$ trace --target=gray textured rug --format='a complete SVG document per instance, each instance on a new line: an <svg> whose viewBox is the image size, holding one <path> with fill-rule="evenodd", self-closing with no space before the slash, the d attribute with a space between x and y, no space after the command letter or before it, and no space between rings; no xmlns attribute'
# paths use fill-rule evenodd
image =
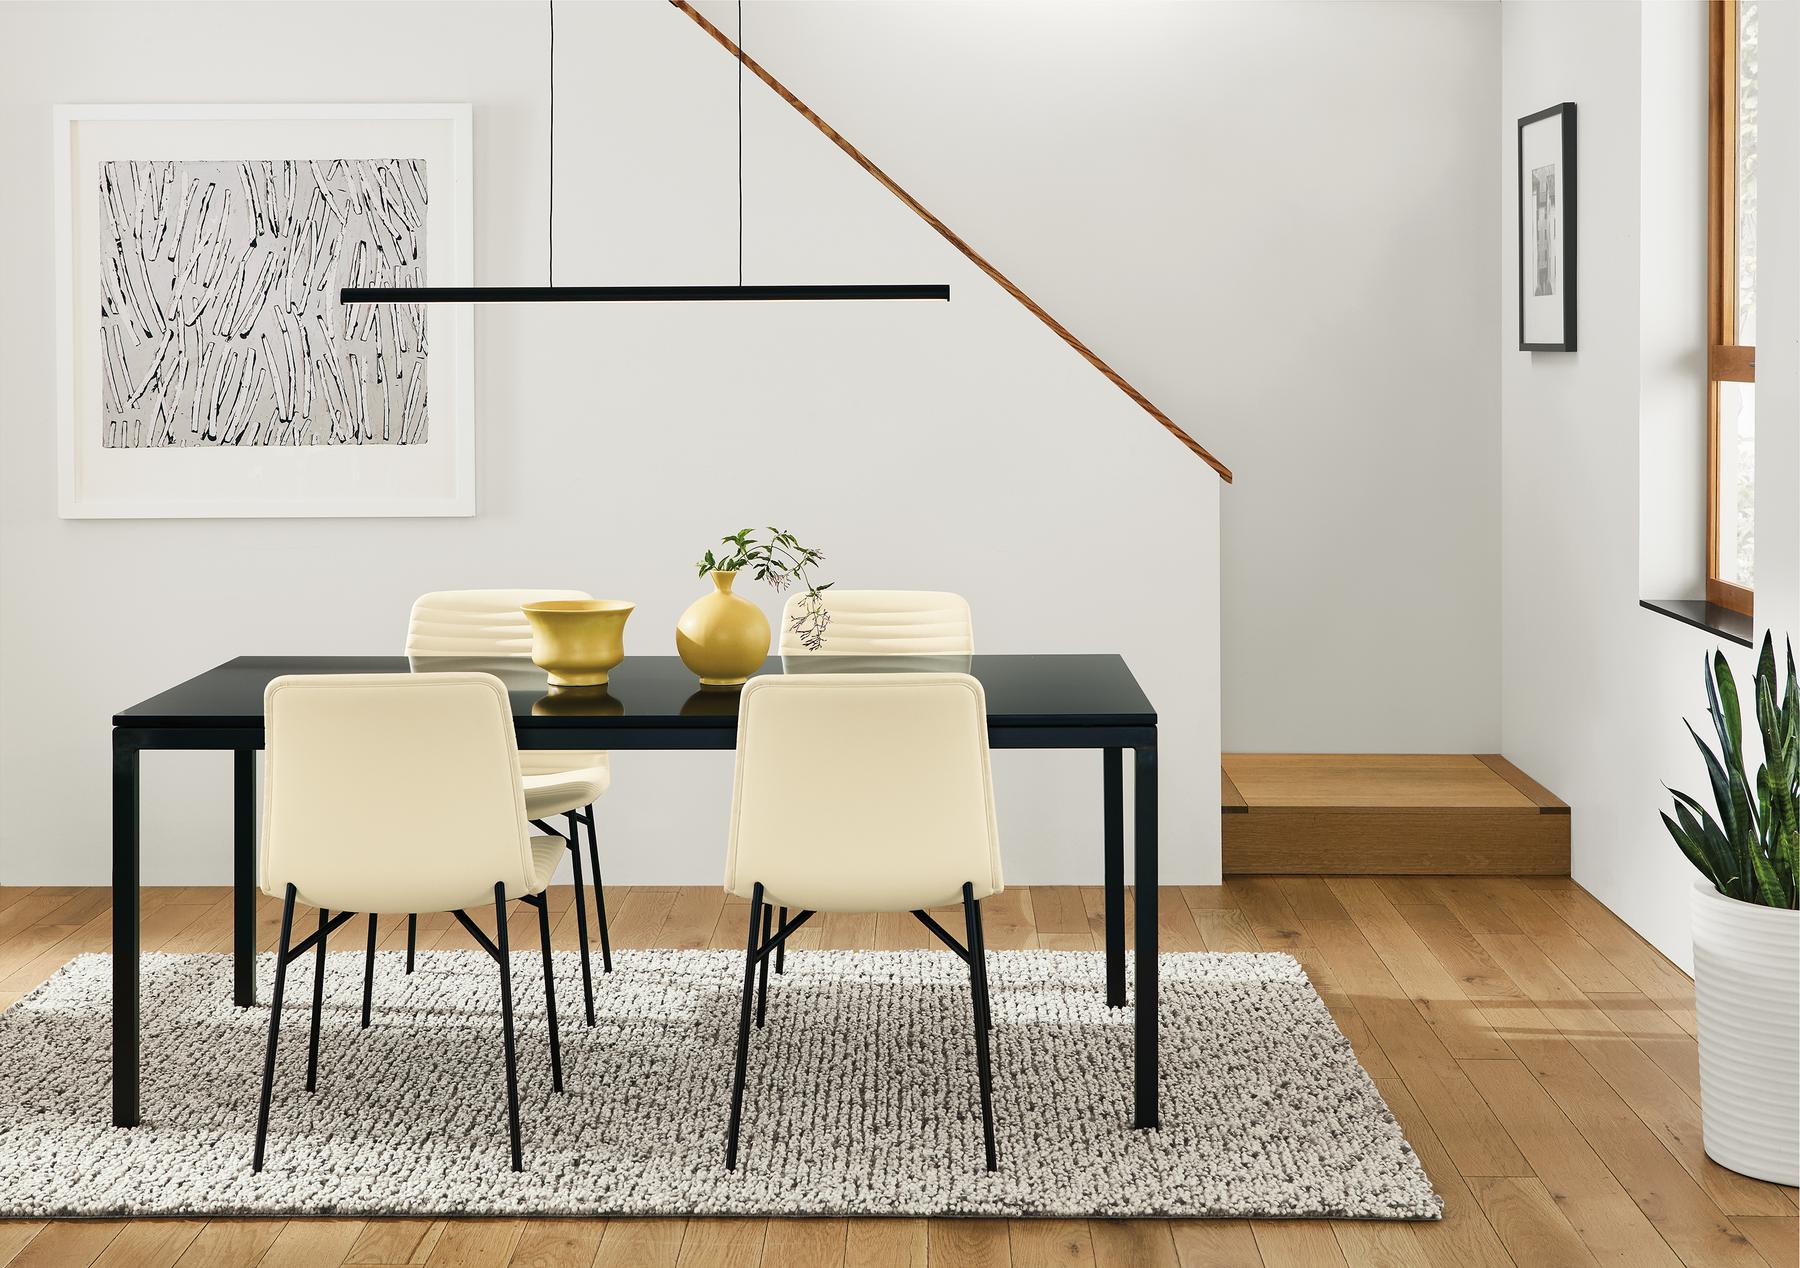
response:
<svg viewBox="0 0 1800 1268"><path fill-rule="evenodd" d="M599 1026L582 1025L577 959L561 953L557 963L568 1093L552 1093L537 952L516 957L525 1173L508 1170L497 982L490 960L474 951L425 953L409 979L396 953L378 960L375 1026L359 1030L361 954L330 956L319 1092L303 1091L311 957L292 966L266 1171L249 1170L267 1012L231 1006L228 957L147 955L143 968L145 1125L125 1131L109 1125L109 958L84 955L0 1017L0 1215L309 1214L891 1214L1439 1218L1442 1205L1391 1115L1294 959L1280 954L1170 954L1163 958L1164 1128L1152 1133L1129 1129L1130 1013L1104 1007L1103 958L1090 952L993 952L991 963L1000 1172L982 1170L966 973L948 952L795 952L771 984L768 1028L753 1035L741 1170L729 1174L721 1161L742 953L717 951L624 951L596 990Z"/></svg>

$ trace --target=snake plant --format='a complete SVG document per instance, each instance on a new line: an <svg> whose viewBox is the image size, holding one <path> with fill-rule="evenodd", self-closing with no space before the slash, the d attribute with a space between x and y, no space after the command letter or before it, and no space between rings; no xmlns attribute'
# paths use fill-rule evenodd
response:
<svg viewBox="0 0 1800 1268"><path fill-rule="evenodd" d="M1793 909L1800 905L1800 692L1791 640L1787 646L1785 691L1777 698L1779 682L1771 637L1765 634L1755 672L1754 716L1762 738L1764 760L1755 777L1754 790L1745 773L1740 705L1735 682L1723 653L1715 652L1704 672L1710 713L1721 751L1716 755L1690 724L1686 724L1704 758L1717 811L1717 818L1694 798L1674 789L1675 817L1664 812L1661 817L1684 854L1725 896L1770 907Z"/></svg>

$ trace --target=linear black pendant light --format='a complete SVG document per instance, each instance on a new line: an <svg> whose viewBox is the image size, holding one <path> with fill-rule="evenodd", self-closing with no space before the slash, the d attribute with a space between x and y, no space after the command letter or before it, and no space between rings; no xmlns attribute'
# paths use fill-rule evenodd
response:
<svg viewBox="0 0 1800 1268"><path fill-rule="evenodd" d="M554 0L549 0L549 161L548 286L467 286L345 287L339 291L342 303L621 302L815 300L949 300L948 284L933 284L745 285L743 279L743 123L742 0L738 0L737 137L738 184L737 233L738 280L736 285L629 286L559 286L554 283L555 47Z"/></svg>

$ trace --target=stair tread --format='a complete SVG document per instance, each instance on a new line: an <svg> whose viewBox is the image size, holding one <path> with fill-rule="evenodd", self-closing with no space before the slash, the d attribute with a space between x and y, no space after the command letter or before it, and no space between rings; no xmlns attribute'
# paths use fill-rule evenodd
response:
<svg viewBox="0 0 1800 1268"><path fill-rule="evenodd" d="M1221 800L1225 872L1384 874L1567 874L1570 828L1569 807L1542 785L1497 754L1263 754L1231 753L1222 755Z"/></svg>
<svg viewBox="0 0 1800 1268"><path fill-rule="evenodd" d="M1514 809L1535 813L1538 805L1475 755L1454 754L1224 754L1223 769L1250 811L1275 807L1413 809Z"/></svg>

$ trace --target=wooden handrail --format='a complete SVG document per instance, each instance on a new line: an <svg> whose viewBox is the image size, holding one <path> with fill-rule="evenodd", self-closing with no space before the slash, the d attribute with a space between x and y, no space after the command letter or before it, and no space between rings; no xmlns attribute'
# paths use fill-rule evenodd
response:
<svg viewBox="0 0 1800 1268"><path fill-rule="evenodd" d="M735 58L971 262L1063 340L1229 484L1233 472L1145 396L862 153L696 9L688 0L669 0L672 5L687 15Z"/></svg>

